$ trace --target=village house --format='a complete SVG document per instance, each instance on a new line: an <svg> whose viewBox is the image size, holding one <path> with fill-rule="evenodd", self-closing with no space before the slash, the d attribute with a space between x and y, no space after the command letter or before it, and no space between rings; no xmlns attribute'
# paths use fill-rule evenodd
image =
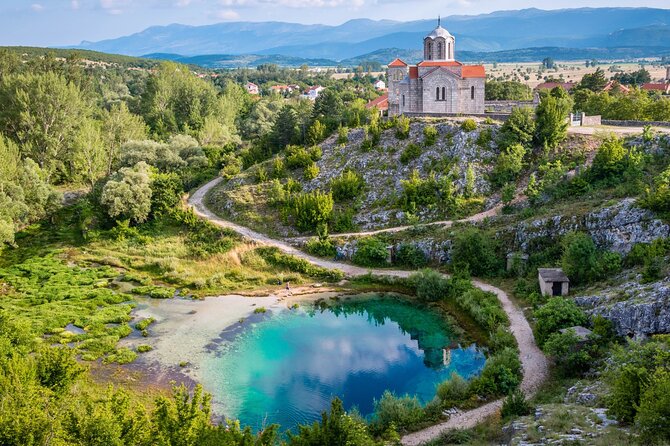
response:
<svg viewBox="0 0 670 446"><path fill-rule="evenodd" d="M381 91L386 89L386 84L383 80L379 80L374 83L374 86L377 91Z"/></svg>
<svg viewBox="0 0 670 446"><path fill-rule="evenodd" d="M325 88L321 86L310 86L305 92L303 96L304 97L313 101L317 99L319 95Z"/></svg>
<svg viewBox="0 0 670 446"><path fill-rule="evenodd" d="M383 116L387 112L389 107L388 100L388 94L383 94L385 95L380 96L369 102L365 106L367 110L377 109L380 115Z"/></svg>
<svg viewBox="0 0 670 446"><path fill-rule="evenodd" d="M646 91L653 92L658 92L661 94L670 95L670 82L665 83L647 83L642 85L642 89Z"/></svg>
<svg viewBox="0 0 670 446"><path fill-rule="evenodd" d="M260 90L257 84L251 82L247 82L246 87L247 92L252 95L258 95L260 94Z"/></svg>
<svg viewBox="0 0 670 446"><path fill-rule="evenodd" d="M540 84L535 87L535 91L552 90L557 87L562 87L565 91L570 92L577 84L573 82L545 82Z"/></svg>
<svg viewBox="0 0 670 446"><path fill-rule="evenodd" d="M416 65L411 66L398 58L388 65L387 77L389 92L388 98L389 116L405 114L441 115L448 114L484 114L486 72L482 65L465 65L455 60L455 37L442 27L438 18L438 26L424 38L424 54L423 61Z"/></svg>
<svg viewBox="0 0 670 446"><path fill-rule="evenodd" d="M567 296L569 292L569 279L565 274L561 268L538 268L538 276L541 292L543 296Z"/></svg>

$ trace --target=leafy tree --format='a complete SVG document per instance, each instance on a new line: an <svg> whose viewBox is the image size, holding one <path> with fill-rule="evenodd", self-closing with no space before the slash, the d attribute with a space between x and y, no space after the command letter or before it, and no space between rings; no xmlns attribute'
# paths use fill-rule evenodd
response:
<svg viewBox="0 0 670 446"><path fill-rule="evenodd" d="M598 273L598 255L597 248L591 237L586 234L579 232L573 232L565 236L563 240L563 253L561 259L562 268L574 284L585 283L596 278Z"/></svg>
<svg viewBox="0 0 670 446"><path fill-rule="evenodd" d="M122 145L130 141L138 141L146 139L147 133L147 127L141 116L135 115L129 111L125 102L112 105L109 111L104 110L101 119L101 134L103 141L103 146L106 151L106 175L111 175L114 166L119 162L120 150Z"/></svg>
<svg viewBox="0 0 670 446"><path fill-rule="evenodd" d="M551 297L547 303L537 310L534 315L536 320L536 333L539 344L543 346L549 337L560 329L583 325L587 322L586 316L580 308L571 300L561 297Z"/></svg>
<svg viewBox="0 0 670 446"><path fill-rule="evenodd" d="M642 201L642 205L649 209L661 212L670 212L670 167L658 175L654 180L653 188L647 191L643 200Z"/></svg>
<svg viewBox="0 0 670 446"><path fill-rule="evenodd" d="M327 88L321 92L315 101L312 116L313 119L324 123L329 132L334 131L343 121L343 117L345 110L344 103L337 92L332 88Z"/></svg>
<svg viewBox="0 0 670 446"><path fill-rule="evenodd" d="M452 253L452 265L466 267L474 276L482 276L494 273L498 269L499 265L492 240L483 232L476 228L467 228L457 233L453 240Z"/></svg>
<svg viewBox="0 0 670 446"><path fill-rule="evenodd" d="M395 263L415 268L420 268L425 267L428 263L428 259L425 253L416 245L408 243L404 243L398 247L395 257Z"/></svg>
<svg viewBox="0 0 670 446"><path fill-rule="evenodd" d="M549 148L554 148L566 138L568 126L567 118L573 107L572 100L561 87L556 87L548 94L544 94L536 110L536 133L535 138L538 143Z"/></svg>
<svg viewBox="0 0 670 446"><path fill-rule="evenodd" d="M424 138L424 146L428 147L432 146L436 143L438 136L438 132L436 127L431 125L427 125L423 130Z"/></svg>
<svg viewBox="0 0 670 446"><path fill-rule="evenodd" d="M109 216L115 219L127 219L139 223L146 221L149 215L151 207L151 200L152 194L149 167L145 162L140 162L131 168L122 168L114 175L110 179L103 187L100 202L106 209Z"/></svg>
<svg viewBox="0 0 670 446"><path fill-rule="evenodd" d="M513 109L509 117L501 127L498 138L498 144L501 149L505 149L514 145L519 144L527 148L531 147L535 131L535 126L534 113L532 109L528 107L521 107Z"/></svg>
<svg viewBox="0 0 670 446"><path fill-rule="evenodd" d="M297 434L288 433L287 446L327 446L343 445L358 446L374 446L375 442L371 437L364 421L357 417L347 414L344 410L341 400L335 398L331 404L330 413L322 412L322 419L320 423L316 422L311 426L305 425L299 425Z"/></svg>
<svg viewBox="0 0 670 446"><path fill-rule="evenodd" d="M590 172L591 177L596 180L602 180L608 183L616 183L623 179L631 182L637 179L641 173L642 161L642 155L636 148L625 148L622 140L617 137L610 137L605 140L599 148L594 159Z"/></svg>
<svg viewBox="0 0 670 446"><path fill-rule="evenodd" d="M582 79L578 86L579 89L585 89L594 92L600 92L604 89L608 82L604 72L601 68L597 68L595 72L590 74L585 74Z"/></svg>
<svg viewBox="0 0 670 446"><path fill-rule="evenodd" d="M4 133L19 143L24 156L29 156L39 165L49 179L59 174L66 178L72 174L67 168L70 144L79 130L81 124L91 113L92 109L84 94L77 85L67 81L63 76L52 72L35 74L21 74L3 78L0 88L0 127Z"/></svg>
<svg viewBox="0 0 670 446"><path fill-rule="evenodd" d="M499 81L491 80L486 82L485 95L487 101L509 100L522 101L527 101L532 100L533 96L532 90L528 85L515 81Z"/></svg>
<svg viewBox="0 0 670 446"><path fill-rule="evenodd" d="M527 150L520 144L515 144L501 151L498 157L492 173L492 180L496 185L501 186L507 183L516 181L520 172L523 168L523 160Z"/></svg>
<svg viewBox="0 0 670 446"><path fill-rule="evenodd" d="M573 376L578 377L590 368L593 360L587 348L579 345L581 341L573 330L568 330L564 333L554 333L549 336L544 345L544 350L555 359L560 371L566 376Z"/></svg>
<svg viewBox="0 0 670 446"><path fill-rule="evenodd" d="M157 173L152 175L151 188L151 211L153 215L164 215L177 208L180 202L183 191L182 181L176 173L172 172L168 173Z"/></svg>
<svg viewBox="0 0 670 446"><path fill-rule="evenodd" d="M501 416L504 418L517 417L529 415L533 409L526 400L522 390L516 389L505 398L501 410Z"/></svg>
<svg viewBox="0 0 670 446"><path fill-rule="evenodd" d="M46 347L41 349L37 356L36 371L37 378L41 385L59 394L67 392L78 378L84 371L84 369L77 361L71 349L64 347Z"/></svg>
<svg viewBox="0 0 670 446"><path fill-rule="evenodd" d="M641 69L634 72L629 73L621 72L614 75L613 80L614 80L624 85L634 85L639 86L652 81L651 76L649 72L645 68L641 68Z"/></svg>
<svg viewBox="0 0 670 446"><path fill-rule="evenodd" d="M425 418L424 411L418 398L407 395L399 397L387 390L383 394L379 400L375 400L374 404L375 408L374 412L373 423L377 431L384 431L390 428L397 428L402 430L406 430L415 426Z"/></svg>
<svg viewBox="0 0 670 446"><path fill-rule="evenodd" d="M637 414L635 420L641 435L641 439L644 443L649 444L662 443L670 440L670 421L669 417L670 411L670 374L667 369L658 368L650 378L649 382L641 395Z"/></svg>
<svg viewBox="0 0 670 446"><path fill-rule="evenodd" d="M73 172L78 172L78 175L92 188L100 177L105 175L107 168L109 164L107 158L108 154L104 146L104 142L102 138L99 122L91 119L86 119L81 125L73 144Z"/></svg>

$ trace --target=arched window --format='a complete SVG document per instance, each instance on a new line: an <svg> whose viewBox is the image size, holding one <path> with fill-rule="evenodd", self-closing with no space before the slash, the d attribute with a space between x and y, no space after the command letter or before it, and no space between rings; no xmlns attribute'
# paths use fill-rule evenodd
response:
<svg viewBox="0 0 670 446"><path fill-rule="evenodd" d="M438 59L443 59L443 49L442 44L440 41L437 45L437 51Z"/></svg>
<svg viewBox="0 0 670 446"><path fill-rule="evenodd" d="M446 88L444 87L442 87L442 99L443 101L446 100Z"/></svg>
<svg viewBox="0 0 670 446"><path fill-rule="evenodd" d="M436 101L439 101L440 99L440 89L438 86L436 89Z"/></svg>
<svg viewBox="0 0 670 446"><path fill-rule="evenodd" d="M428 44L428 60L432 60L433 58L433 46L432 42Z"/></svg>
<svg viewBox="0 0 670 446"><path fill-rule="evenodd" d="M471 99L474 100L475 98L475 88L473 85L471 88Z"/></svg>
<svg viewBox="0 0 670 446"><path fill-rule="evenodd" d="M448 48L448 59L453 59L452 50L452 45L450 41L448 44L447 50Z"/></svg>
<svg viewBox="0 0 670 446"><path fill-rule="evenodd" d="M402 106L405 107L405 95L402 95Z"/></svg>

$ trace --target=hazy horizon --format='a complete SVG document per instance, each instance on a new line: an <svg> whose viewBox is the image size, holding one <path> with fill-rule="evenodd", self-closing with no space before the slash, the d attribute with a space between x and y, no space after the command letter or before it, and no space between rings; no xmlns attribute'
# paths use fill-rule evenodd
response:
<svg viewBox="0 0 670 446"><path fill-rule="evenodd" d="M406 21L428 19L439 16L464 15L478 15L497 11L533 8L550 10L575 8L575 3L564 0L553 1L550 6L537 1L517 0L452 0L441 2L437 8L435 1L423 0L205 0L37 0L33 2L18 0L4 0L0 6L0 45L53 46L76 45L83 41L96 41L118 37L139 32L151 26L162 26L176 23L194 26L237 21L261 22L274 21L313 24L337 25L355 19L390 20ZM667 0L651 0L640 2L608 0L591 0L578 7L646 7L668 9Z"/></svg>

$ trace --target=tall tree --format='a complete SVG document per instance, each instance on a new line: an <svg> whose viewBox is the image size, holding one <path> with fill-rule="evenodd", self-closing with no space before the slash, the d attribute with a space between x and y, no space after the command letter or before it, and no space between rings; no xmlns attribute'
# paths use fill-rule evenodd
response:
<svg viewBox="0 0 670 446"><path fill-rule="evenodd" d="M560 87L556 87L548 94L544 94L536 111L536 141L543 146L550 148L554 148L567 137L568 117L573 105L572 100L566 92Z"/></svg>
<svg viewBox="0 0 670 446"><path fill-rule="evenodd" d="M147 135L147 127L144 121L141 117L130 112L125 102L112 105L109 111L104 111L102 115L102 137L105 148L107 152L106 159L107 164L106 169L106 174L109 175L113 172L113 167L119 160L120 149L122 145L130 141L137 141L144 140Z"/></svg>

